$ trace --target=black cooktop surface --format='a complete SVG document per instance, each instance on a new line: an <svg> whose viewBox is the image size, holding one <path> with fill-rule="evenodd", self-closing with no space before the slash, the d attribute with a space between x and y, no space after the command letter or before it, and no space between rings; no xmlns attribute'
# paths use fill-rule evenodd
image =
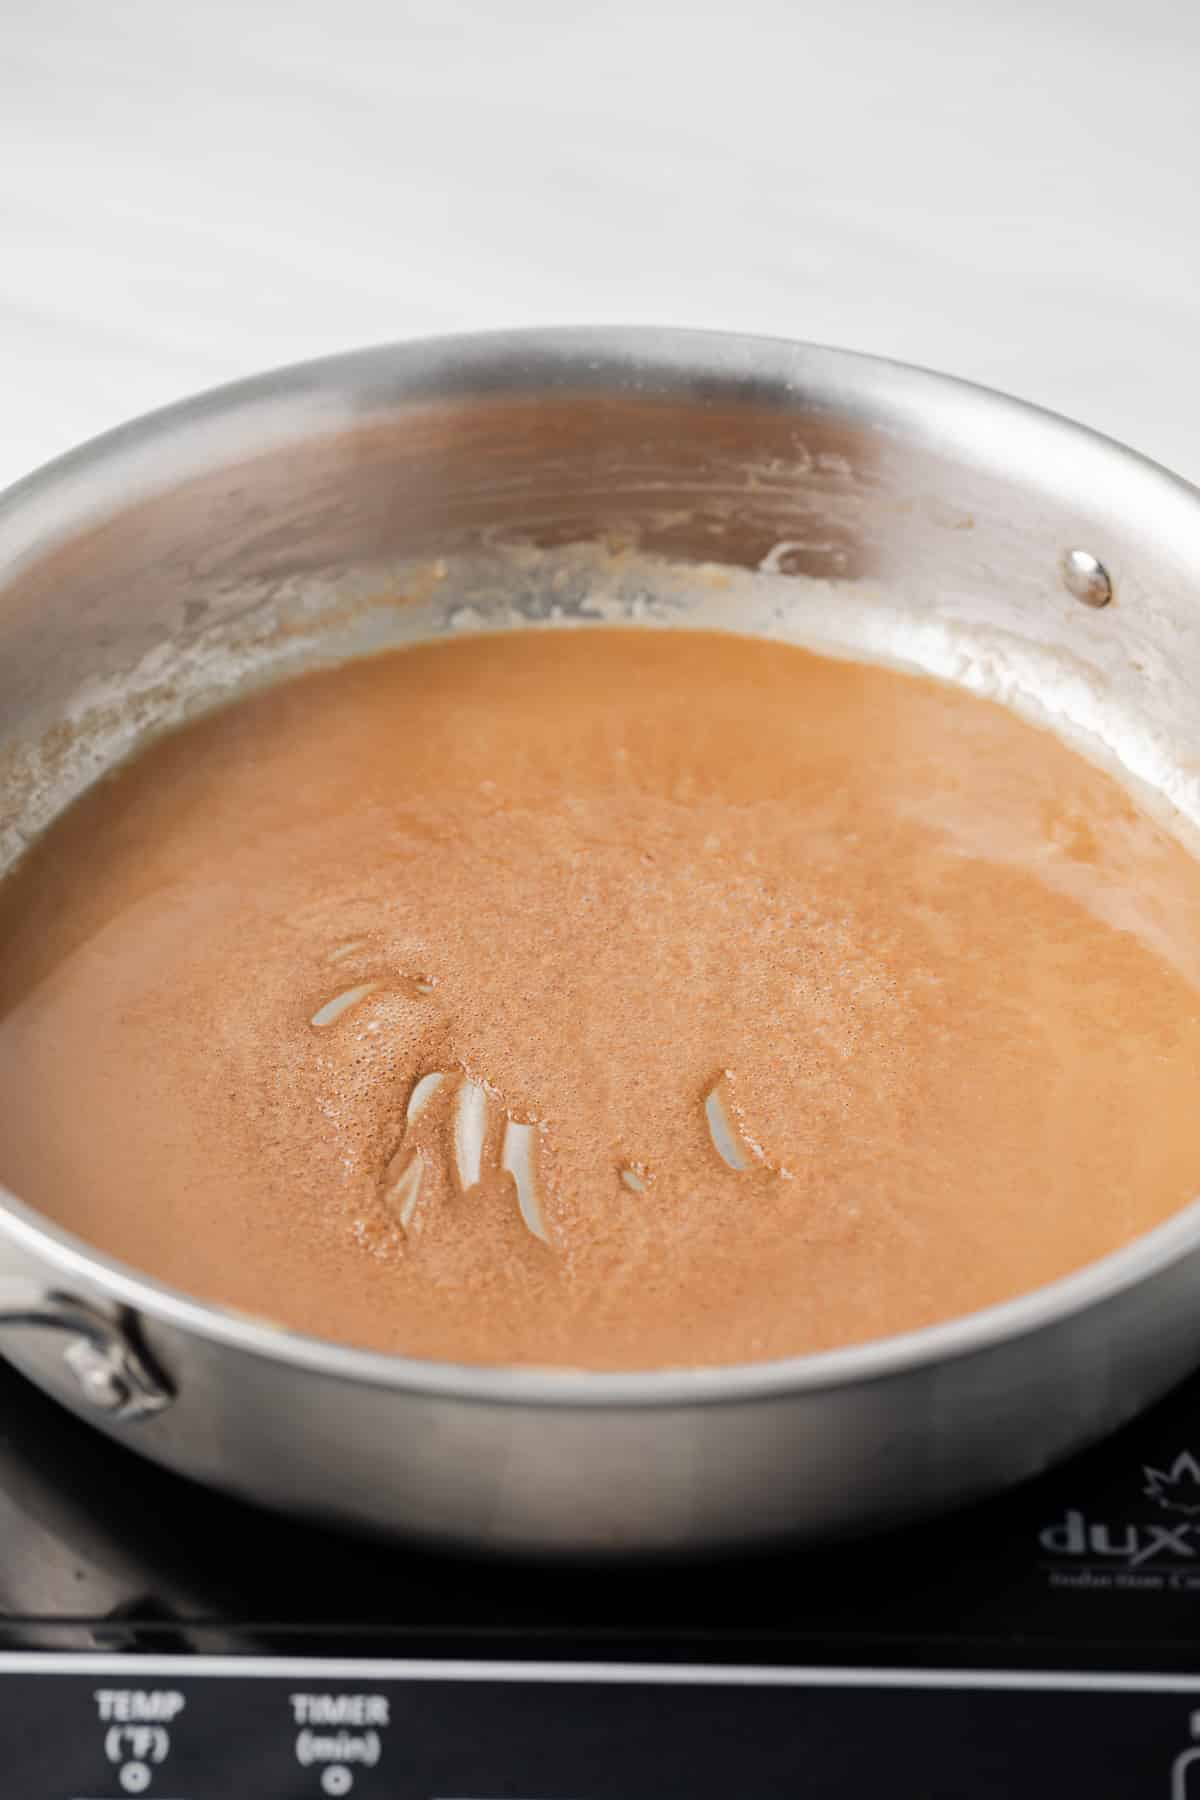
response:
<svg viewBox="0 0 1200 1800"><path fill-rule="evenodd" d="M635 1645L642 1651L757 1656L962 1656L1051 1663L1085 1652L1091 1665L1200 1667L1200 1380L1190 1383L1099 1449L1005 1497L903 1532L829 1548L621 1567L497 1562L382 1544L280 1519L167 1474L90 1430L0 1364L0 1645L11 1647L330 1650L355 1645L455 1654L470 1644L521 1651L568 1643L610 1653Z"/></svg>
<svg viewBox="0 0 1200 1800"><path fill-rule="evenodd" d="M0 1367L0 1763L21 1780L0 1790L34 1800L113 1800L140 1791L165 1800L351 1794L358 1800L700 1800L710 1795L970 1795L1062 1793L1200 1795L1200 1552L1200 1380L1193 1381L1096 1451L1006 1497L888 1537L829 1548L612 1568L490 1562L359 1540L272 1517L174 1478L92 1432Z"/></svg>
<svg viewBox="0 0 1200 1800"><path fill-rule="evenodd" d="M1189 1384L1097 1450L1007 1496L903 1532L829 1548L618 1567L496 1562L366 1541L278 1518L170 1475L91 1431L0 1364L0 1647L330 1650L352 1647L459 1654L470 1645L525 1654L567 1644L612 1655L636 1645L640 1653L851 1658L951 1656L1049 1665L1085 1654L1090 1665L1200 1667L1200 1379Z"/></svg>

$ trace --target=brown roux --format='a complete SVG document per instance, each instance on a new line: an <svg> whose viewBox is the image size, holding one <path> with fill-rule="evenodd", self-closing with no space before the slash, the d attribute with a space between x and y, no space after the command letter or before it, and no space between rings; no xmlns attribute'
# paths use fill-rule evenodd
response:
<svg viewBox="0 0 1200 1800"><path fill-rule="evenodd" d="M192 1293L326 1337L434 1358L624 1368L753 1360L859 1341L958 1315L1074 1270L1169 1216L1200 1188L1200 867L1108 776L1002 708L936 683L730 635L617 629L523 633L406 650L289 682L167 738L71 809L0 892L0 1174L15 1192L106 1252ZM534 1200L523 1217L505 1149L506 1118L529 1126ZM410 1127L404 1118L415 1080L437 1070L446 1078ZM723 1117L732 1168L713 1142L713 1107Z"/></svg>

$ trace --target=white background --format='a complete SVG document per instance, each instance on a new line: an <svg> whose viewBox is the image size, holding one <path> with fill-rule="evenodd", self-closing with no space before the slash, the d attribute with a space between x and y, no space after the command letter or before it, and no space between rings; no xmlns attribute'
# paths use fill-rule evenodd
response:
<svg viewBox="0 0 1200 1800"><path fill-rule="evenodd" d="M734 327L846 344L948 369L1022 394L1093 423L1200 480L1200 0L723 0L723 4L557 0L0 0L0 484L121 418L234 375L350 345L424 333L529 323L632 321Z"/></svg>

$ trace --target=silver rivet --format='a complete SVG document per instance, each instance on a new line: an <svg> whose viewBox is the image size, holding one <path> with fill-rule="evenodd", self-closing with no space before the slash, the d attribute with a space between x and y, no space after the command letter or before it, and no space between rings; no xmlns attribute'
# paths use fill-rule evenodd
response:
<svg viewBox="0 0 1200 1800"><path fill-rule="evenodd" d="M1113 594L1111 579L1101 562L1089 552L1077 548L1067 551L1062 557L1060 567L1063 582L1068 591L1079 600L1094 608L1104 607L1112 600Z"/></svg>
<svg viewBox="0 0 1200 1800"><path fill-rule="evenodd" d="M96 1364L81 1375L81 1385L87 1397L97 1408L105 1410L118 1410L129 1398L127 1387L117 1373L111 1369Z"/></svg>
<svg viewBox="0 0 1200 1800"><path fill-rule="evenodd" d="M130 1397L128 1385L108 1355L87 1340L80 1338L68 1346L64 1353L64 1359L73 1370L84 1397L97 1409L116 1412L126 1405Z"/></svg>

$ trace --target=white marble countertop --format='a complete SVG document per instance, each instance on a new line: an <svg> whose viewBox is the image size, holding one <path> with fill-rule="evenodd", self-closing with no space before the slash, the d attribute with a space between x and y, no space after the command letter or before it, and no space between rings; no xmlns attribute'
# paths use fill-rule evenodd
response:
<svg viewBox="0 0 1200 1800"><path fill-rule="evenodd" d="M0 484L120 419L230 376L355 344L425 333L527 323L641 321L751 329L850 345L940 367L1017 392L1095 424L1200 480L1200 115L1200 7L1195 0L747 0L718 8L643 0L210 0L202 7L157 0L9 0L0 19Z"/></svg>

